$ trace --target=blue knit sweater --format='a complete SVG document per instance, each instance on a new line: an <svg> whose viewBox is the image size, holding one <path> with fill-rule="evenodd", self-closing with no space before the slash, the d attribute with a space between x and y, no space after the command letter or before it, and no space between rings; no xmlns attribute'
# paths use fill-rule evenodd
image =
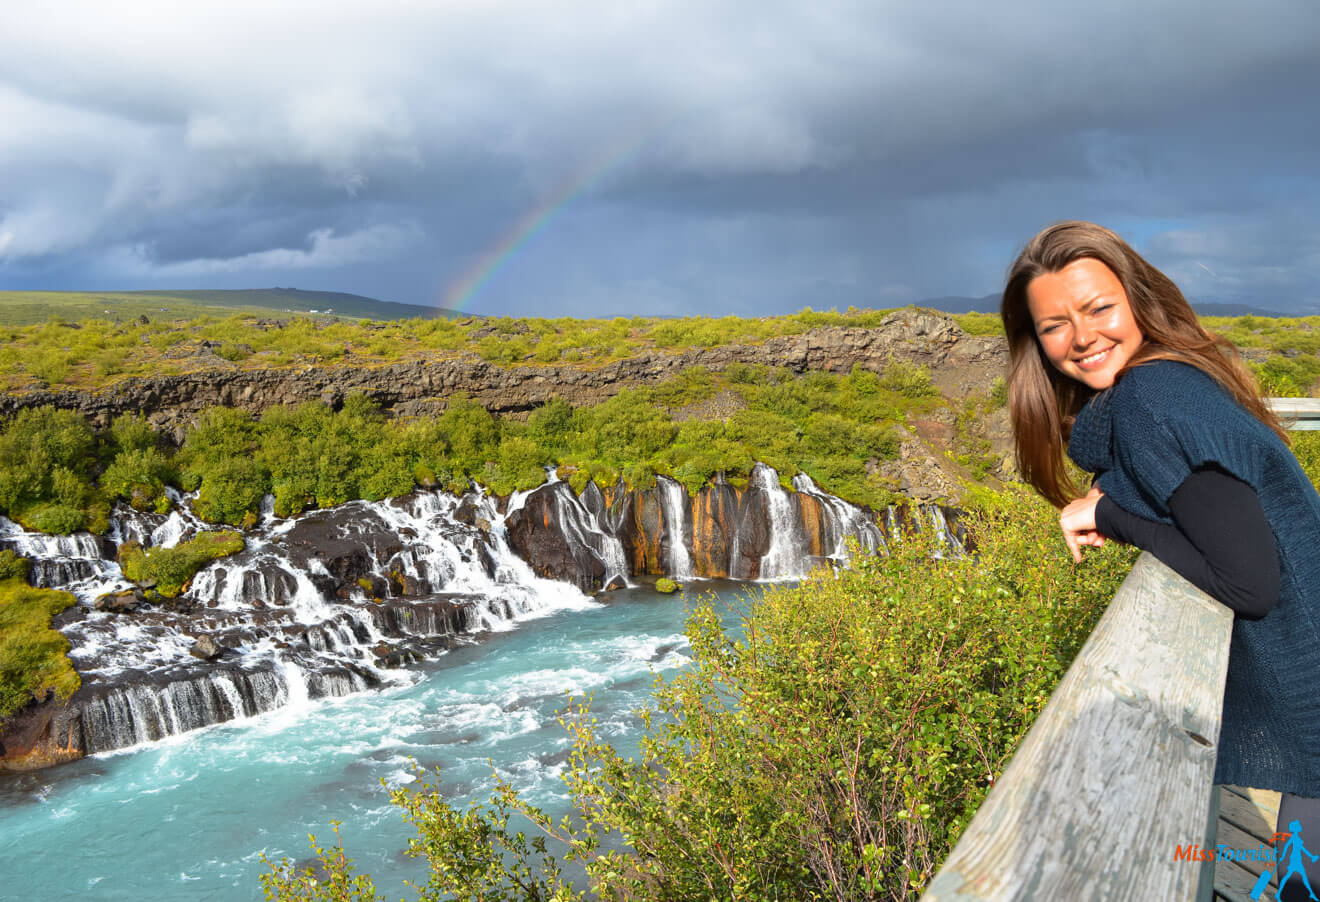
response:
<svg viewBox="0 0 1320 902"><path fill-rule="evenodd" d="M1094 396L1077 415L1067 453L1082 469L1097 474L1100 488L1130 514L1172 524L1167 500L1194 469L1212 462L1254 488L1274 535L1282 572L1279 604L1260 621L1234 620L1215 781L1320 798L1320 497L1287 446L1268 428L1233 400L1212 378L1189 364L1160 361L1135 367L1109 389Z"/></svg>

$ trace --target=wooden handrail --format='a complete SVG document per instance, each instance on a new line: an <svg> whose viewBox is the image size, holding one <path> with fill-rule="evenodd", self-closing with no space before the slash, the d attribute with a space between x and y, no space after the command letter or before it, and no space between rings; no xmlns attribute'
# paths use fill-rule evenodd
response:
<svg viewBox="0 0 1320 902"><path fill-rule="evenodd" d="M1309 431L1320 430L1320 398L1268 398L1268 402L1276 414L1284 421L1284 425L1290 430Z"/></svg>
<svg viewBox="0 0 1320 902"><path fill-rule="evenodd" d="M924 902L963 900L1189 900L1203 896L1213 879L1213 865L1177 857L1177 847L1213 845L1212 785L1233 614L1145 552L1141 556L1001 776L923 896Z"/></svg>

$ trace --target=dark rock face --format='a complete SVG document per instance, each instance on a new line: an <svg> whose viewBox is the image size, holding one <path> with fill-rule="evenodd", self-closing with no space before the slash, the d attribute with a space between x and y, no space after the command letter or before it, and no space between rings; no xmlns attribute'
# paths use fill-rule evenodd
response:
<svg viewBox="0 0 1320 902"><path fill-rule="evenodd" d="M768 500L762 490L754 487L748 489L742 497L729 566L729 577L736 579L759 579L761 561L769 549L771 539Z"/></svg>
<svg viewBox="0 0 1320 902"><path fill-rule="evenodd" d="M509 515L505 522L510 547L529 564L538 576L573 583L582 591L590 593L600 589L607 574L599 554L593 554L588 541L571 541L565 511L572 508L577 501L567 483L557 482L534 491L525 499L523 507Z"/></svg>
<svg viewBox="0 0 1320 902"><path fill-rule="evenodd" d="M75 711L66 703L57 701L51 693L41 701L30 704L10 717L0 721L0 772L10 771L15 772L34 770L79 759L84 756L79 723Z"/></svg>
<svg viewBox="0 0 1320 902"><path fill-rule="evenodd" d="M658 575L664 573L664 557L663 550L664 526L661 502L654 490L630 492L631 517L625 522L621 538L628 553L631 571L636 574Z"/></svg>

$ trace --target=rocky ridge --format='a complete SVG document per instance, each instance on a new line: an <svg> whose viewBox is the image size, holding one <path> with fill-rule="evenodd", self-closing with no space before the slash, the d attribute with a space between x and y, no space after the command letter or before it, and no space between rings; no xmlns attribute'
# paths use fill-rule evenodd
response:
<svg viewBox="0 0 1320 902"><path fill-rule="evenodd" d="M199 411L212 406L232 406L258 413L269 407L318 400L334 404L359 391L396 415L415 416L441 412L448 396L463 391L495 413L522 413L557 396L575 406L596 404L626 388L663 381L694 365L720 372L732 363L785 367L797 372L812 370L847 372L855 365L881 372L891 359L928 366L939 389L956 398L986 387L1006 367L1007 353L1002 337L967 335L950 316L909 307L893 313L874 329L821 327L799 335L774 338L759 344L735 344L676 352L656 349L598 366L565 364L498 366L465 352L454 358L406 361L378 366L341 364L255 371L214 364L187 374L126 378L102 390L40 390L0 395L0 416L24 407L48 405L77 410L101 427L123 412L142 412L156 427L175 428L188 423Z"/></svg>

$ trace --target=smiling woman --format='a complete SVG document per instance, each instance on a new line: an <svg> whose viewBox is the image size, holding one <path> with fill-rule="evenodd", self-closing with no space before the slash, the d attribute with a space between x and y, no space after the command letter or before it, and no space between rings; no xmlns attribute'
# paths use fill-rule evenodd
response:
<svg viewBox="0 0 1320 902"><path fill-rule="evenodd" d="M1015 440L1024 475L1040 493L1062 508L1060 525L1074 560L1081 562L1083 549L1113 539L1142 547L1235 613L1214 781L1283 792L1278 819L1310 837L1320 834L1320 706L1313 690L1320 666L1320 497L1287 446L1288 439L1232 345L1202 329L1180 289L1113 233L1092 223L1066 222L1047 228L1030 241L1010 270L1001 307L1010 347L1009 401ZM1095 476L1091 490L1080 498L1063 460L1064 442L1074 463Z"/></svg>

